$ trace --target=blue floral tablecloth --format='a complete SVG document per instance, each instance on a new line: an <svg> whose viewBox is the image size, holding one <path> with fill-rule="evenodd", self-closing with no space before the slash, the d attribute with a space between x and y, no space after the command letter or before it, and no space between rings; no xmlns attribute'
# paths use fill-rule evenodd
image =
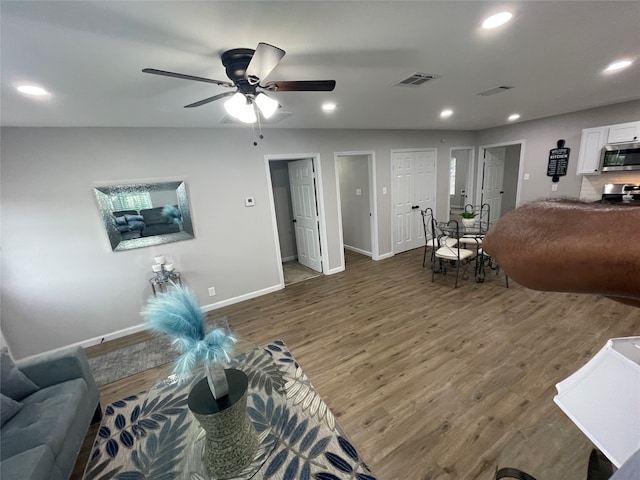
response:
<svg viewBox="0 0 640 480"><path fill-rule="evenodd" d="M332 412L326 405L284 343L278 340L264 347L258 347L234 358L230 366L243 370L249 376L249 389L247 411L260 438L262 446L252 464L238 479L309 480L340 480L344 479L377 480L336 421ZM170 377L160 382L148 392L128 397L107 406L83 480L90 480L171 480L176 479L209 480L203 468L201 458L204 441L204 432L187 407L187 397L192 386L203 377L199 372L186 384L179 384Z"/></svg>

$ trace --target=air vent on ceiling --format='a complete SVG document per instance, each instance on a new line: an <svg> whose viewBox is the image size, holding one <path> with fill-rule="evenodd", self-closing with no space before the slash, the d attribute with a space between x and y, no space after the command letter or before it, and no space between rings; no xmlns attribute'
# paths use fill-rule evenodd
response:
<svg viewBox="0 0 640 480"><path fill-rule="evenodd" d="M268 119L260 118L260 123L263 125L269 125L278 123L288 117L292 115L292 112L288 112L279 110ZM225 114L220 123L223 124L246 124L235 118Z"/></svg>
<svg viewBox="0 0 640 480"><path fill-rule="evenodd" d="M509 90L515 87L511 86L508 86L504 85L506 86L501 86L482 92L481 92L476 95L484 96L488 96L492 95Z"/></svg>
<svg viewBox="0 0 640 480"><path fill-rule="evenodd" d="M394 86L417 87L422 85L429 81L437 79L441 77L441 75L435 75L417 72L410 76L400 81L391 85Z"/></svg>

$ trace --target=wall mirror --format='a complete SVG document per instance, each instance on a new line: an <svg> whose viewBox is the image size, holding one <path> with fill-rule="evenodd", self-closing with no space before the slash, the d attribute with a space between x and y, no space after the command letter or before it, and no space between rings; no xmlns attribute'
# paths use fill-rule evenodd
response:
<svg viewBox="0 0 640 480"><path fill-rule="evenodd" d="M188 196L185 183L181 181L174 182L144 183L102 186L94 188L99 210L113 251L120 251L192 239L194 235Z"/></svg>

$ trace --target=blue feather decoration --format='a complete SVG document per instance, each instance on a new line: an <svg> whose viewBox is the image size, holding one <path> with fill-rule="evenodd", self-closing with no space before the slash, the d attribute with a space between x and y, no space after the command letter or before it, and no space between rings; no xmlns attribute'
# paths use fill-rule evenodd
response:
<svg viewBox="0 0 640 480"><path fill-rule="evenodd" d="M200 361L207 363L221 363L229 360L237 339L227 328L215 328L205 335L205 316L201 309L194 293L186 287L175 285L167 291L151 298L141 313L146 320L149 329L156 333L165 334L173 337L172 343L174 347L180 354L175 364L174 373L181 379L185 379Z"/></svg>
<svg viewBox="0 0 640 480"><path fill-rule="evenodd" d="M171 219L171 223L177 224L181 224L183 221L181 212L177 206L173 205L165 205L162 210L162 215L170 219Z"/></svg>

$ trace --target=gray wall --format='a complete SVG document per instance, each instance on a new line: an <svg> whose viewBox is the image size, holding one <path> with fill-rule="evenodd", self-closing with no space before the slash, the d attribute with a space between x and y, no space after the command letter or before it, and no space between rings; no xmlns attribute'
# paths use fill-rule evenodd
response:
<svg viewBox="0 0 640 480"><path fill-rule="evenodd" d="M339 156L337 161L340 192L343 235L343 241L345 246L371 254L371 217L369 176L368 155L358 155L348 156ZM356 194L359 189L360 195Z"/></svg>
<svg viewBox="0 0 640 480"><path fill-rule="evenodd" d="M281 257L285 261L297 256L297 249L292 220L293 220L293 212L288 167L288 161L271 161L270 166L273 195Z"/></svg>
<svg viewBox="0 0 640 480"><path fill-rule="evenodd" d="M391 253L390 149L438 147L438 172L446 184L449 145L441 144L441 137L454 145L474 145L474 132L378 130L266 130L264 140L255 148L249 128L202 129L122 128L3 128L0 155L2 159L1 195L2 207L2 294L1 301L2 333L17 358L133 328L143 323L139 314L150 292L151 265L155 255L166 254L198 296L202 305L213 307L280 288L280 265L276 264L276 243L268 195L269 177L264 155L320 153L324 204L328 242L324 251L331 271L342 270L338 223L334 152L374 150L376 158L380 256ZM188 185L196 239L160 246L112 253L98 213L92 189L93 183L136 179L184 179ZM247 208L243 205L245 196L255 196L256 206ZM207 288L215 285L217 296L209 298ZM446 202L438 200L440 208L446 209Z"/></svg>
<svg viewBox="0 0 640 480"><path fill-rule="evenodd" d="M576 170L582 129L606 125L640 120L640 100L534 120L478 131L477 145L482 146L500 143L512 143L518 140L525 139L524 165L520 175L529 173L531 179L522 182L521 203L541 198L556 196L579 197L583 177L576 174ZM546 175L549 150L556 147L557 139L565 139L567 148L571 148L567 175L560 179L557 193L551 191L552 181Z"/></svg>

